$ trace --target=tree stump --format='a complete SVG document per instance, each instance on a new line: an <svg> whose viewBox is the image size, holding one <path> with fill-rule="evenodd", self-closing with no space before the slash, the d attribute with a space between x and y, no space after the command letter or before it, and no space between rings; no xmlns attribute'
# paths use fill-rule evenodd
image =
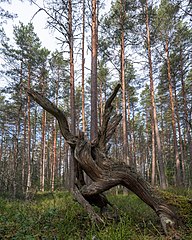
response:
<svg viewBox="0 0 192 240"><path fill-rule="evenodd" d="M102 126L99 130L97 139L91 142L84 138L84 134L80 132L78 136L74 136L70 131L67 119L64 113L46 98L37 92L31 89L27 89L28 94L40 105L58 120L61 132L63 136L70 146L74 154L75 168L75 173L76 179L73 191L74 196L90 215L92 220L100 222L104 222L102 215L109 206L114 208L103 193L115 186L122 185L133 192L156 212L160 219L163 229L166 235L175 230L177 222L177 219L175 214L163 201L152 187L131 167L124 163L118 163L107 154L108 152L107 144L109 141L115 130L122 118L121 114L114 114L112 117L112 110L113 108L112 103L117 94L117 93L121 86L122 85L118 84L109 98L106 103L102 121ZM92 183L90 185L86 185L84 178L83 171L92 179ZM99 207L101 211L101 215L97 214L93 209L92 205Z"/></svg>

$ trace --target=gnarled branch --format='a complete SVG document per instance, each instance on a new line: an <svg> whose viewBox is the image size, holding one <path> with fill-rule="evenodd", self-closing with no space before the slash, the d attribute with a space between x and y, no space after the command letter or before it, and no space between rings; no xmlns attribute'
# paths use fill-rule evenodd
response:
<svg viewBox="0 0 192 240"><path fill-rule="evenodd" d="M42 95L39 93L31 89L28 89L27 91L30 96L41 106L51 114L58 120L61 132L66 141L68 142L71 147L74 147L76 143L77 137L70 133L69 127L67 119L64 113L54 104Z"/></svg>
<svg viewBox="0 0 192 240"><path fill-rule="evenodd" d="M30 96L46 110L56 117L59 123L60 129L62 134L71 147L75 157L75 160L79 162L80 167L93 181L88 187L83 180L80 178L77 187L74 191L74 195L77 199L91 215L93 219L102 222L102 219L94 211L90 204L94 204L101 208L101 209L106 208L107 205L111 205L103 194L107 190L120 184L126 187L132 191L155 211L160 218L165 233L167 233L169 226L174 227L177 221L175 214L156 194L155 190L138 174L134 170L124 163L117 163L106 155L106 145L110 138L114 132L122 117L116 114L111 118L113 106L111 105L120 87L119 83L106 103L103 118L103 124L99 133L98 139L96 139L95 144L85 140L83 134L80 134L79 137L72 135L69 129L69 126L65 114L47 99L40 94L30 89L27 90ZM75 176L78 178L83 174Z"/></svg>
<svg viewBox="0 0 192 240"><path fill-rule="evenodd" d="M101 150L106 151L106 145L113 133L115 129L119 123L122 117L120 113L117 117L113 117L112 123L109 128L109 122L112 115L112 112L113 108L112 103L118 92L121 86L119 83L115 88L111 95L106 102L103 115L102 118L102 125L98 135L98 144ZM114 126L114 119L116 123Z"/></svg>

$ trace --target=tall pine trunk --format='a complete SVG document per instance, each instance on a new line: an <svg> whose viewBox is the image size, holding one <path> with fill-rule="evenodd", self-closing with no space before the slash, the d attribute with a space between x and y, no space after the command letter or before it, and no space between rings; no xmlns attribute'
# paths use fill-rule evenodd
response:
<svg viewBox="0 0 192 240"><path fill-rule="evenodd" d="M74 74L74 63L73 48L73 44L74 38L73 40L72 19L72 4L71 0L69 0L68 21L69 19L69 34L68 32L69 38L69 42L70 60L70 108L71 114L70 112L71 122L71 131L74 135L75 133L75 125L76 127L75 120L75 91Z"/></svg>
<svg viewBox="0 0 192 240"><path fill-rule="evenodd" d="M70 0L68 2L69 6L68 13L68 21L69 25L68 34L69 43L70 59L70 109L71 127L71 133L75 135L76 131L76 126L75 115L76 117L75 110L75 91L74 72L74 65L73 46L74 41L73 36L73 32L72 25L73 27L72 16L72 1ZM74 187L75 185L75 176L77 172L77 162L75 161L73 151L71 151L71 156L70 154L71 159L70 164L70 177L71 175L70 187L71 191Z"/></svg>
<svg viewBox="0 0 192 240"><path fill-rule="evenodd" d="M41 142L41 148L42 150L41 154L40 171L40 189L43 193L45 190L45 171L46 153L46 112L43 108L41 124L42 129ZM41 84L42 88L42 94L45 95L45 93L46 83L44 74L42 74L42 80Z"/></svg>
<svg viewBox="0 0 192 240"><path fill-rule="evenodd" d="M159 177L160 181L160 185L162 189L165 189L166 187L166 182L165 169L164 165L163 158L161 143L159 134L157 117L155 101L154 96L154 89L153 76L152 61L151 52L150 33L149 25L148 10L148 1L146 0L146 8L145 6L146 12L146 23L147 39L148 57L149 67L150 85L151 106L152 110L152 126L154 126L156 140L157 146L157 154L158 158L159 170L160 175ZM154 172L155 168L153 165L153 170ZM151 181L153 181L152 184L154 184L154 179ZM153 173L153 177L155 174L156 173Z"/></svg>
<svg viewBox="0 0 192 240"><path fill-rule="evenodd" d="M129 160L129 164L135 168L136 170L136 163L134 162L133 153L133 142L132 135L131 120L130 113L131 115L130 99L130 95L129 91L125 91L127 92L127 120L129 129L128 127L127 131L128 129L128 137L129 135L128 142L128 146Z"/></svg>
<svg viewBox="0 0 192 240"><path fill-rule="evenodd" d="M92 41L91 44L92 48L91 55L91 140L94 140L97 136L98 129L97 110L97 53L98 41L98 37L97 14L97 2L96 0L92 0L92 17L91 34L92 38L91 36Z"/></svg>
<svg viewBox="0 0 192 240"><path fill-rule="evenodd" d="M23 120L24 118L23 123L24 121L23 139L22 154L22 192L25 193L26 189L26 172L25 165L27 161L27 153L26 155L27 149L26 150L27 143L26 145L27 137L27 116L26 112L27 110L27 106L25 106L25 108L23 112Z"/></svg>
<svg viewBox="0 0 192 240"><path fill-rule="evenodd" d="M84 133L86 131L85 114L85 89L84 85L85 79L85 72L84 74L85 66L85 0L83 0L82 6L83 10L82 8L83 12L82 14L83 16L82 31L82 128Z"/></svg>
<svg viewBox="0 0 192 240"><path fill-rule="evenodd" d="M180 162L178 149L177 136L176 128L175 117L175 106L174 102L172 86L171 75L171 68L169 56L168 39L166 39L165 51L166 55L167 65L167 74L169 85L170 104L171 109L172 125L173 136L174 148L175 157L176 165L176 185L179 186L181 185L181 175Z"/></svg>
<svg viewBox="0 0 192 240"><path fill-rule="evenodd" d="M30 197L28 196L31 186L31 114L30 110L31 112L30 103L30 98L28 94L27 99L27 113L28 113L27 115L28 119L27 117L28 123L28 148L27 155L28 153L27 158L28 162L26 163L28 163L27 172L27 183L26 194L26 198ZM29 62L28 64L28 89L30 89L31 81L31 67Z"/></svg>
<svg viewBox="0 0 192 240"><path fill-rule="evenodd" d="M177 122L178 130L179 139L180 151L181 164L182 170L182 174L181 176L182 182L183 185L185 181L185 165L184 156L183 145L183 141L181 131L180 121L179 112L178 102L177 97L176 87L176 83L174 80L174 91L175 105L175 109Z"/></svg>
<svg viewBox="0 0 192 240"><path fill-rule="evenodd" d="M128 154L128 146L127 127L127 120L126 103L126 95L125 76L125 48L124 25L124 19L125 13L124 9L125 3L123 0L121 0L121 73L120 71L121 75L122 93L122 107L123 125L123 158L129 165Z"/></svg>
<svg viewBox="0 0 192 240"><path fill-rule="evenodd" d="M45 134L46 130L45 132L46 124L46 112L43 108L42 119L42 140L41 144L42 152L40 168L40 189L43 193L45 190L45 160L46 154L45 156L46 150L45 152L46 148L46 139Z"/></svg>
<svg viewBox="0 0 192 240"><path fill-rule="evenodd" d="M57 123L55 119L53 121L53 153L52 170L52 174L51 178L52 176L51 183L51 190L54 191L55 185L55 175L56 171L57 157ZM57 107L58 103L58 95L60 76L60 69L58 69L57 78L57 80L55 82L55 104Z"/></svg>
<svg viewBox="0 0 192 240"><path fill-rule="evenodd" d="M184 73L183 58L183 54L182 47L180 47L180 71L181 77L182 93L184 112L185 125L187 137L187 139L189 147L189 157L190 161L189 182L189 186L191 186L192 184L192 151L192 143L190 129L189 121L188 116L187 101L186 90L184 78ZM182 162L182 167L184 175L185 177L185 170L183 165L185 164L183 163Z"/></svg>
<svg viewBox="0 0 192 240"><path fill-rule="evenodd" d="M155 141L155 130L153 118L152 116L151 127L151 137L152 153L152 159L151 174L151 182L152 186L155 186L156 172L156 156ZM152 114L153 116L153 111Z"/></svg>

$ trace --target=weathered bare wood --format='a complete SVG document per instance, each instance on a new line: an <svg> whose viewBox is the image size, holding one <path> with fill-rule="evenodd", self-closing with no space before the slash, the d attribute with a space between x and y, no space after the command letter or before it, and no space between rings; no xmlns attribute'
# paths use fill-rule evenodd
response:
<svg viewBox="0 0 192 240"><path fill-rule="evenodd" d="M111 95L108 99L105 104L104 112L102 118L102 125L98 135L98 143L100 148L104 151L105 151L107 142L110 140L109 136L111 137L113 133L112 128L111 130L112 124L109 129L109 122L112 115L113 106L111 105L119 90L121 86L119 83L115 88ZM119 123L122 117L121 118L121 114L120 113L116 120L116 127L113 123L113 128L115 129ZM114 122L114 119L111 121ZM109 133L110 131L110 135Z"/></svg>
<svg viewBox="0 0 192 240"><path fill-rule="evenodd" d="M108 143L115 131L118 125L122 119L122 114L116 114L111 120L109 125L108 125L106 137L106 143Z"/></svg>
<svg viewBox="0 0 192 240"><path fill-rule="evenodd" d="M78 141L75 150L75 156L77 160L85 171L94 182L88 186L84 185L80 190L83 196L86 198L100 194L113 187L118 185L122 185L126 187L133 192L148 205L156 212L159 217L165 233L168 234L168 227L174 228L176 221L176 217L174 213L155 193L154 189L142 178L131 168L124 164L111 163L111 159L106 158L106 156L102 158L103 155L96 151L96 156L94 160L91 156L91 144L85 141L83 143ZM97 168L97 172L93 172L96 162ZM97 160L97 154L100 157Z"/></svg>
<svg viewBox="0 0 192 240"><path fill-rule="evenodd" d="M92 203L104 210L109 205L111 205L103 193L107 190L118 185L122 185L126 187L134 193L155 211L159 217L165 233L167 234L169 227L174 228L177 221L175 214L157 195L154 189L138 174L130 167L124 163L117 163L111 158L107 156L105 147L121 119L121 115L115 115L111 117L112 103L121 85L118 85L106 103L103 119L103 125L101 129L99 137L94 142L90 142L84 139L84 135L80 133L78 137L71 134L65 114L47 99L38 93L32 90L28 90L29 95L46 110L56 117L59 123L60 129L62 134L71 147L74 154L75 159L78 163L80 168L77 172L76 179L77 177L76 187L73 192L74 196L92 217L95 221L103 222L102 218L97 214L91 206ZM82 170L91 178L93 182L87 186L84 181L83 177Z"/></svg>
<svg viewBox="0 0 192 240"><path fill-rule="evenodd" d="M57 121L58 120L61 132L66 141L68 142L71 147L74 147L77 139L78 138L73 135L72 135L69 129L69 127L67 119L64 113L54 104L42 95L39 93L31 89L28 89L27 91L30 96L40 105L51 114L56 117Z"/></svg>
<svg viewBox="0 0 192 240"><path fill-rule="evenodd" d="M91 216L92 220L97 222L100 223L104 223L103 219L95 212L93 208L90 204L82 195L82 194L76 186L73 192L73 194L75 198L84 208Z"/></svg>

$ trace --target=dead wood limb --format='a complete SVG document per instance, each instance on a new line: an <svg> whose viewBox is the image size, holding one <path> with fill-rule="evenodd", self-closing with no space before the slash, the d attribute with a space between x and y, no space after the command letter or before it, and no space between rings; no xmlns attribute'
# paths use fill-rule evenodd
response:
<svg viewBox="0 0 192 240"><path fill-rule="evenodd" d="M64 113L54 104L42 95L39 93L31 89L28 89L27 91L28 93L33 99L35 101L46 110L51 114L58 120L61 132L66 141L68 142L71 147L74 147L77 139L77 137L70 133L69 127L67 119Z"/></svg>
<svg viewBox="0 0 192 240"><path fill-rule="evenodd" d="M110 204L107 199L102 193L107 190L120 184L128 188L140 198L155 211L160 218L163 228L166 234L168 233L169 226L174 227L177 221L175 214L156 194L155 190L138 174L134 170L124 163L115 163L115 161L108 157L106 153L106 145L115 130L121 119L121 115L115 115L111 117L113 108L111 104L115 97L120 87L119 83L107 101L105 106L105 110L103 116L103 124L100 131L98 139L95 140L95 144L85 140L81 133L78 137L71 134L65 114L47 99L40 94L32 90L27 90L28 94L47 111L57 118L62 135L71 147L74 154L75 159L78 163L76 176L77 180L77 186L73 191L74 196L92 217L95 221L103 222L102 218L97 214L91 206L91 204L95 204L102 209L103 208ZM92 184L88 186L85 183L83 177L82 170L93 180Z"/></svg>
<svg viewBox="0 0 192 240"><path fill-rule="evenodd" d="M95 222L100 223L104 223L104 220L95 212L93 208L90 204L82 195L82 194L76 186L73 192L73 194L75 198L80 204L81 205L82 205L87 212L91 215L91 219Z"/></svg>
<svg viewBox="0 0 192 240"><path fill-rule="evenodd" d="M108 125L106 137L106 144L108 143L115 131L117 127L122 119L122 114L116 114L111 120L109 125Z"/></svg>
<svg viewBox="0 0 192 240"><path fill-rule="evenodd" d="M117 84L113 91L111 95L107 100L105 106L106 109L109 108L109 105L110 107L117 94L121 86L121 84Z"/></svg>
<svg viewBox="0 0 192 240"><path fill-rule="evenodd" d="M104 152L106 149L106 145L110 138L109 139L109 135L111 137L113 133L111 130L112 124L109 129L109 122L112 115L113 106L111 105L119 90L121 86L121 84L118 84L115 88L114 90L108 99L105 104L104 112L102 118L102 125L98 135L98 144L101 150L102 149ZM113 124L114 129L119 123L121 119L121 114L119 114L118 117L113 117L112 123L113 121L114 123L114 118L118 118L116 120L116 126ZM110 134L109 132L110 130Z"/></svg>
<svg viewBox="0 0 192 240"><path fill-rule="evenodd" d="M138 174L135 171L125 164L121 164L113 163L106 156L101 161L102 154L99 154L99 148L95 152L95 159L92 158L91 153L91 144L87 142L82 143L78 142L75 151L75 156L77 160L85 171L93 181L89 186L85 185L79 190L86 199L92 196L96 195L101 194L106 191L117 185L122 185L126 187L134 193L149 206L154 210L159 217L163 228L165 233L167 234L169 228L174 229L177 223L177 219L174 213L156 194L155 190ZM100 162L97 165L96 171L93 171L95 162ZM97 157L101 158L98 161Z"/></svg>

